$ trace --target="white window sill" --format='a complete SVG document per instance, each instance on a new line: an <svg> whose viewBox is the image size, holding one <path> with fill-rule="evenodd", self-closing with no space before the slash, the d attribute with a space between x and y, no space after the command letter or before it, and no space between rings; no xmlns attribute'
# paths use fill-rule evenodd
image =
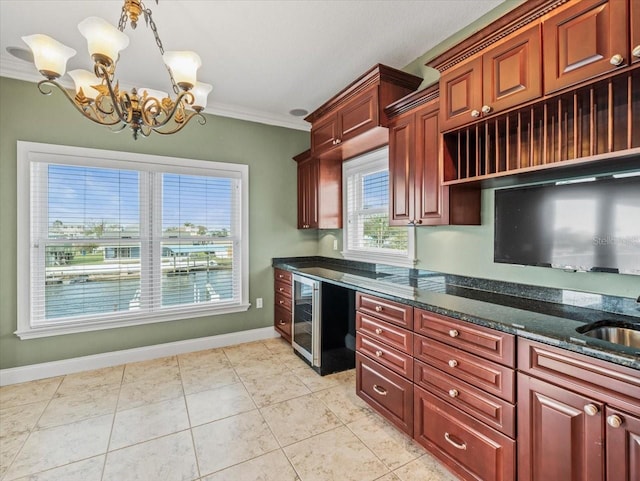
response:
<svg viewBox="0 0 640 481"><path fill-rule="evenodd" d="M23 340L95 331L115 328L135 326L201 317L247 311L252 304L245 303L213 308L209 307L203 308L195 308L183 307L159 313L147 313L125 319L96 321L92 322L85 319L57 324L52 324L14 331L14 334Z"/></svg>

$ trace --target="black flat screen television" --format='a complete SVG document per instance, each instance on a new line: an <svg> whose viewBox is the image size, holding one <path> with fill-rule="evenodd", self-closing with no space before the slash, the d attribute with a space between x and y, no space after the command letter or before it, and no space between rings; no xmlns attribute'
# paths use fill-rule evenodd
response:
<svg viewBox="0 0 640 481"><path fill-rule="evenodd" d="M640 275L640 176L620 176L619 178L609 177L590 181L550 184L495 190L495 217L494 262L501 263L549 267L583 271L608 272Z"/></svg>

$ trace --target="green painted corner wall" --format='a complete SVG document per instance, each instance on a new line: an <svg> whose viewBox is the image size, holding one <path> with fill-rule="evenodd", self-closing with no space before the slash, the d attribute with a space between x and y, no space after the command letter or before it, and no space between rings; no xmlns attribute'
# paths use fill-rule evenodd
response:
<svg viewBox="0 0 640 481"><path fill-rule="evenodd" d="M134 141L128 132L113 134L105 128L82 119L59 91L48 97L41 95L34 84L0 77L0 247L0 369L207 336L269 326L273 323L273 292L271 258L279 256L313 255L317 254L317 233L296 230L296 205L297 171L293 156L308 148L310 135L306 132L238 120L207 115L207 125L201 126L194 123L175 136L154 136ZM264 299L265 309L251 308L245 313L207 317L30 340L19 340L13 333L16 328L16 284L17 268L15 254L17 248L16 227L16 144L19 140L245 164L249 165L250 265L249 295L252 303L260 296Z"/></svg>

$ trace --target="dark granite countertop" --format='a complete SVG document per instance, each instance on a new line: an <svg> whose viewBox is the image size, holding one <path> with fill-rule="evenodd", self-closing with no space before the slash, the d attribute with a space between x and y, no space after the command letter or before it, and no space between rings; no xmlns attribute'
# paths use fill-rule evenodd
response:
<svg viewBox="0 0 640 481"><path fill-rule="evenodd" d="M601 295L561 289L547 288L446 274L429 271L319 257L273 258L273 266L318 280L339 285L400 302L465 321L499 330L600 359L640 370L640 350L593 338L580 333L575 329L587 324L604 320L612 320L636 326L640 324L640 305L634 299Z"/></svg>

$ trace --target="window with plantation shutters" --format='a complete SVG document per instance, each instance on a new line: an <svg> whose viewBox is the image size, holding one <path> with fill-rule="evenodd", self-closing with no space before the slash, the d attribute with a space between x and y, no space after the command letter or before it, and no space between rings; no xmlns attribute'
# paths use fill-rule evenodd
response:
<svg viewBox="0 0 640 481"><path fill-rule="evenodd" d="M413 231L406 227L389 227L389 191L388 148L381 149L350 160L343 164L343 205L346 224L343 230L344 257L351 259L372 262L380 262L398 265L413 265Z"/></svg>
<svg viewBox="0 0 640 481"><path fill-rule="evenodd" d="M28 338L240 311L248 308L247 275L247 194L248 166L41 144L19 142L19 206L18 336Z"/></svg>

